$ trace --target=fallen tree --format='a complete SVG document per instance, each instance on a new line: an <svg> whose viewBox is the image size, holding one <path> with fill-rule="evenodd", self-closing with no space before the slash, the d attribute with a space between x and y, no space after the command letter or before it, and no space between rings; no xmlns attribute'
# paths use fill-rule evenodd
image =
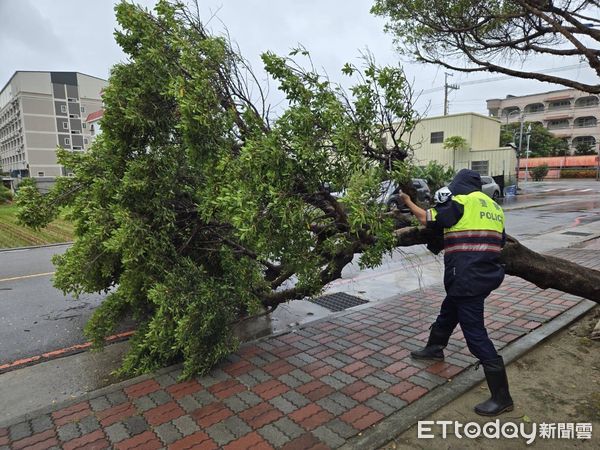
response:
<svg viewBox="0 0 600 450"><path fill-rule="evenodd" d="M591 300L600 303L600 271L590 269L564 259L548 255L538 253L522 245L518 240L511 236L507 236L507 242L501 253L501 259L505 267L506 274L519 277L534 284L542 289L555 289ZM439 248L441 245L440 238L431 231L421 227L412 227L396 230L397 246L409 246L421 244L432 245Z"/></svg>
<svg viewBox="0 0 600 450"><path fill-rule="evenodd" d="M308 58L308 70L291 59L264 53L265 68L286 98L287 107L275 115L268 107L263 91L245 62L227 39L209 34L195 13L179 5L160 0L154 14L124 1L115 8L121 28L115 37L130 59L114 67L103 97L105 110L99 135L88 153L58 152L60 163L72 170L76 176L60 178L51 193L42 196L31 185L20 190L21 220L32 227L43 226L65 207L76 224L77 239L64 255L56 256L55 286L76 296L85 292L104 292L108 295L86 326L86 333L99 346L124 316L132 314L139 324L121 370L138 374L183 359L185 376L204 372L237 347L231 326L237 319L290 300L316 295L358 255L361 267L374 267L396 247L439 241L429 230L410 226L399 213L390 213L377 201L381 180L394 179L411 192L411 174L409 136L417 120L411 104L412 92L400 68L378 67L368 57L363 67L347 65L341 71L356 81L348 93L316 72L305 49L295 50L292 56ZM600 274L561 260L551 262L511 241L505 252L509 273L547 283L546 272L532 273L532 258L549 271L564 267L564 273L597 280ZM586 292L585 285L555 276L556 288L597 300L597 287ZM345 194L341 197L330 194L327 184Z"/></svg>

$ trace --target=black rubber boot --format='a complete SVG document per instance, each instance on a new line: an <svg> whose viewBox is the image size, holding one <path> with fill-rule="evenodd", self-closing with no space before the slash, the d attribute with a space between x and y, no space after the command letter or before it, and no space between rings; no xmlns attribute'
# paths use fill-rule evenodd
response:
<svg viewBox="0 0 600 450"><path fill-rule="evenodd" d="M441 329L435 322L431 328L430 335L427 344L423 349L411 352L411 357L415 359L429 360L444 361L444 356L443 349L447 346L451 332Z"/></svg>
<svg viewBox="0 0 600 450"><path fill-rule="evenodd" d="M507 377L503 359L500 355L497 359L490 360L481 362L484 368L487 383L491 394L491 398L475 406L474 410L478 414L484 416L495 416L508 411L512 411L514 407L513 401L510 395Z"/></svg>

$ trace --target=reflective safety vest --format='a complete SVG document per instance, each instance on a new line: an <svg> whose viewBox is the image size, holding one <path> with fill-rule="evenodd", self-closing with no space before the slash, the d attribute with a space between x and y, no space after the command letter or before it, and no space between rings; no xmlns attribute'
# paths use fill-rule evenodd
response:
<svg viewBox="0 0 600 450"><path fill-rule="evenodd" d="M502 208L485 194L479 190L466 195L454 195L451 200L463 205L464 213L460 220L453 226L449 228L444 228L444 248L446 254L458 252L487 252L500 253L502 248L502 233L504 229L504 214ZM430 210L432 220L435 220L436 209Z"/></svg>
<svg viewBox="0 0 600 450"><path fill-rule="evenodd" d="M472 296L488 293L499 286L504 278L504 269L500 262L500 255L503 241L504 219L504 214L501 207L485 194L480 191L476 191L466 195L454 195L451 200L464 206L463 215L457 223L449 228L444 228L444 258L445 264L444 283L448 294L458 296ZM427 211L429 220L434 221L438 213L434 208Z"/></svg>

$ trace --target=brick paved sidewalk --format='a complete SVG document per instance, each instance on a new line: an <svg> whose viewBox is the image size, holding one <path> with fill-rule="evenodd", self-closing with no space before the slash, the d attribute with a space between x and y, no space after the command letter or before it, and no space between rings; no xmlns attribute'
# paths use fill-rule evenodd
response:
<svg viewBox="0 0 600 450"><path fill-rule="evenodd" d="M434 287L342 313L302 327L287 334L269 337L246 345L207 376L184 382L176 382L180 372L176 367L144 380L102 390L103 394L57 407L54 411L0 429L0 449L44 448L187 449L316 449L335 448L350 442L362 432L417 400L438 386L446 383L473 363L460 331L454 333L447 349L445 362L418 362L410 359L409 352L422 346L428 335L428 327L435 317L444 294L442 287ZM496 345L501 348L579 303L582 299L553 290L543 291L518 278L508 276L502 286L491 295L486 306L487 328ZM600 268L600 251L591 249L560 250L560 255L589 267Z"/></svg>

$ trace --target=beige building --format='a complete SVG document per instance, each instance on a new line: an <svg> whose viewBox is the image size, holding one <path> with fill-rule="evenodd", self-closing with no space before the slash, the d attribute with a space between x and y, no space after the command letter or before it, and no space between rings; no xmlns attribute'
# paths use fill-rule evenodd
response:
<svg viewBox="0 0 600 450"><path fill-rule="evenodd" d="M559 90L523 96L515 96L509 95L504 99L487 99L487 106L490 116L498 118L504 123L518 122L522 119L527 122L537 122L541 124L557 137L566 139L573 151L581 143L589 144L597 149L596 145L600 142L600 125L597 120L600 116L600 102L598 96L572 89Z"/></svg>
<svg viewBox="0 0 600 450"><path fill-rule="evenodd" d="M416 126L411 137L411 142L414 146L414 164L424 166L431 160L452 167L457 171L463 168L471 169L487 176L503 176L507 183L515 177L517 161L515 151L509 147L499 147L501 122L497 119L474 113L461 113L443 116L424 118ZM466 140L468 146L463 150L455 151L443 148L444 140L453 136L460 136Z"/></svg>
<svg viewBox="0 0 600 450"><path fill-rule="evenodd" d="M68 170L58 164L56 157L56 147L60 146L73 151L85 151L91 143L91 134L85 121L88 114L102 108L101 92L107 84L106 80L75 72L16 71L0 92L0 160L2 172L8 172L13 178L23 177L50 178L69 175Z"/></svg>

